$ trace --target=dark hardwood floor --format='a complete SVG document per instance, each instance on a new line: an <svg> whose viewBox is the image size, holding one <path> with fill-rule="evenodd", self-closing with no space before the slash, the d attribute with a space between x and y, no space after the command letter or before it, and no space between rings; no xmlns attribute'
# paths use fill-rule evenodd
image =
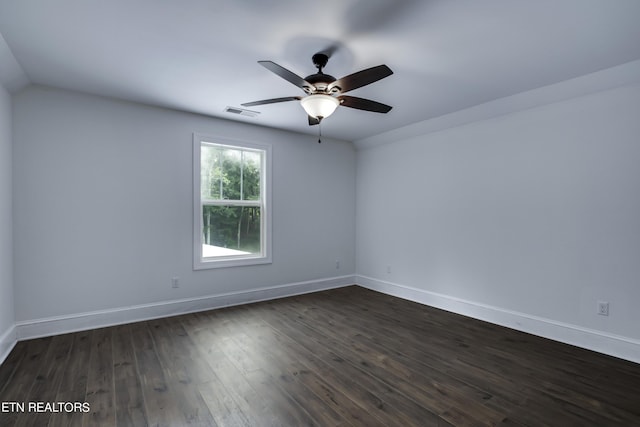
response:
<svg viewBox="0 0 640 427"><path fill-rule="evenodd" d="M361 426L640 426L640 365L522 333L359 288L355 286L296 297L102 329L19 342L0 368L0 426L35 426ZM58 404L52 409L28 405Z"/></svg>

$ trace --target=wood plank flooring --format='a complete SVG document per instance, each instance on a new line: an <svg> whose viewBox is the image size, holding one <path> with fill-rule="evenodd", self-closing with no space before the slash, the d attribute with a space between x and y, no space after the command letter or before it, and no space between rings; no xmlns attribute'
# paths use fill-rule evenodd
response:
<svg viewBox="0 0 640 427"><path fill-rule="evenodd" d="M353 286L290 298L108 328L19 342L0 369L0 426L428 426L640 426L640 365L485 323ZM90 410L29 411L29 403L80 402ZM7 411L8 405L23 403L24 410Z"/></svg>

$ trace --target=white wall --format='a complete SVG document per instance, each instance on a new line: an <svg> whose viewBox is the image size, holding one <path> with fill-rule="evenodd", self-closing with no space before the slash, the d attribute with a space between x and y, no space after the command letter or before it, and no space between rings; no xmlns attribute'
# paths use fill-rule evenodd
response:
<svg viewBox="0 0 640 427"><path fill-rule="evenodd" d="M10 350L14 342L13 328L14 322L14 298L13 275L13 238L12 189L12 113L11 98L8 92L0 84L0 362L4 359L4 355Z"/></svg>
<svg viewBox="0 0 640 427"><path fill-rule="evenodd" d="M357 151L357 271L359 282L400 294L422 295L422 300L447 301L466 314L493 312L511 316L517 329L527 319L590 333L590 339L597 340L598 332L609 337L617 337L636 346L633 355L622 355L640 361L640 209L640 84L633 84L447 129L396 140L388 139L386 144ZM596 315L599 300L610 302L610 317ZM603 345L592 345L599 350L607 352Z"/></svg>
<svg viewBox="0 0 640 427"><path fill-rule="evenodd" d="M352 144L326 138L318 145L317 138L201 116L42 87L33 86L14 97L15 311L18 322L180 299L222 294L355 274L355 151ZM206 134L273 144L273 265L198 271L192 271L192 135L194 131ZM180 276L181 288L171 289L172 276ZM341 268L336 270L336 260L340 261Z"/></svg>

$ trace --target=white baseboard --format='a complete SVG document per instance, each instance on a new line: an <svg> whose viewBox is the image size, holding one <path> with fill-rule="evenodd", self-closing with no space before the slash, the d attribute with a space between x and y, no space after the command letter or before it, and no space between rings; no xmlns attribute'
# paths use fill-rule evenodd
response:
<svg viewBox="0 0 640 427"><path fill-rule="evenodd" d="M470 301L359 275L355 276L348 275L326 279L301 282L238 292L184 299L69 315L18 322L0 336L0 364L5 360L17 341L159 318L297 295L347 286L355 284L369 289L517 330L606 354L640 364L640 341L607 333Z"/></svg>
<svg viewBox="0 0 640 427"><path fill-rule="evenodd" d="M2 364L16 344L17 340L16 330L14 325L13 325L0 336L0 365Z"/></svg>
<svg viewBox="0 0 640 427"><path fill-rule="evenodd" d="M15 329L15 336L18 340L22 340L111 326L207 310L297 295L346 286L355 284L355 275L343 276L288 284L242 291L238 292L175 300L104 310L61 316L16 322Z"/></svg>
<svg viewBox="0 0 640 427"><path fill-rule="evenodd" d="M630 338L611 334L574 325L556 321L453 297L359 275L356 275L355 281L359 286L401 298L427 305L513 329L583 348L631 361L640 364L640 341Z"/></svg>

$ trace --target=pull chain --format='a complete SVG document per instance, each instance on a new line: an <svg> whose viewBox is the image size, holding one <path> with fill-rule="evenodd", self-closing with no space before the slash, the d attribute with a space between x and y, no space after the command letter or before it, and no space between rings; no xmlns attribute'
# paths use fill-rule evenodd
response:
<svg viewBox="0 0 640 427"><path fill-rule="evenodd" d="M321 143L321 135L322 137L321 128L321 121L318 123L319 135L318 143Z"/></svg>

